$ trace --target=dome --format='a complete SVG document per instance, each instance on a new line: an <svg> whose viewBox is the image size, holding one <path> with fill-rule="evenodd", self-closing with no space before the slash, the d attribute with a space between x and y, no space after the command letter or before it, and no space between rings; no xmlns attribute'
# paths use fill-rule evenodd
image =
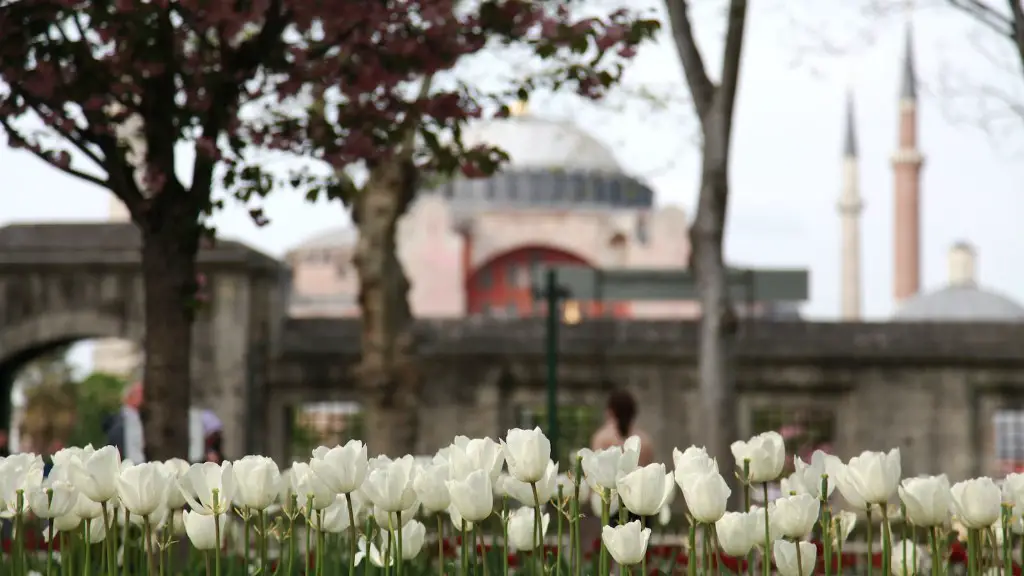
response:
<svg viewBox="0 0 1024 576"><path fill-rule="evenodd" d="M570 122L549 120L526 115L482 122L468 126L463 133L463 141L467 146L486 145L499 147L509 155L508 170L559 170L607 173L623 173L613 152L605 145Z"/></svg>
<svg viewBox="0 0 1024 576"><path fill-rule="evenodd" d="M1012 300L1001 295L974 286L964 285L953 285L937 291L918 295L906 300L899 308L894 316L894 320L918 322L1024 322L1024 308Z"/></svg>
<svg viewBox="0 0 1024 576"><path fill-rule="evenodd" d="M358 238L358 234L355 226L342 226L344 227L331 228L318 233L305 240L293 248L292 251L308 251L322 249L331 249L355 244Z"/></svg>

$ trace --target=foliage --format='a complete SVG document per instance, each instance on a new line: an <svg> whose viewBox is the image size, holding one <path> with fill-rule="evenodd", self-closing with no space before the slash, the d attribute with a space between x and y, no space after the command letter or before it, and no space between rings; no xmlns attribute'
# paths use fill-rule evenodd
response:
<svg viewBox="0 0 1024 576"><path fill-rule="evenodd" d="M77 424L68 444L82 446L90 444L97 446L106 445L107 439L104 430L105 420L120 409L122 396L127 383L124 379L110 374L97 372L89 375L76 386Z"/></svg>

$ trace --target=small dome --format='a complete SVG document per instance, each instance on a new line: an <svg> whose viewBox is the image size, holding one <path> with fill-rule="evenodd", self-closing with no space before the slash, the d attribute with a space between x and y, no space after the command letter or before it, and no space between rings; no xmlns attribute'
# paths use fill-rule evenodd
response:
<svg viewBox="0 0 1024 576"><path fill-rule="evenodd" d="M572 123L550 120L525 115L511 118L481 122L470 126L464 131L463 141L467 146L482 145L498 146L510 156L507 168L529 170L534 169L556 169L587 172L622 173L619 163L610 149Z"/></svg>
<svg viewBox="0 0 1024 576"><path fill-rule="evenodd" d="M343 226L345 227L332 228L325 230L314 235L294 247L291 252L335 248L354 245L358 238L358 232L354 226Z"/></svg>
<svg viewBox="0 0 1024 576"><path fill-rule="evenodd" d="M894 315L894 320L916 322L1024 322L1024 307L1001 295L973 286L950 286L940 290L915 296L904 302Z"/></svg>

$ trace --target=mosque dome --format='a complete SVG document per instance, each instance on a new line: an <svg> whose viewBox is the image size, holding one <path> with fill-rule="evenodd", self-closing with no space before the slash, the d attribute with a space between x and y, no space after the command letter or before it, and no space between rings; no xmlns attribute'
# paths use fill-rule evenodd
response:
<svg viewBox="0 0 1024 576"><path fill-rule="evenodd" d="M894 315L894 320L914 322L1024 322L1024 307L1004 296L977 286L974 273L975 257L973 248L966 243L960 242L953 246L949 254L950 279L947 286L936 291L919 294L905 301Z"/></svg>
<svg viewBox="0 0 1024 576"><path fill-rule="evenodd" d="M326 250L344 246L354 245L358 238L358 233L354 225L347 225L347 226L332 228L325 230L312 236L293 248L292 251L307 251Z"/></svg>
<svg viewBox="0 0 1024 576"><path fill-rule="evenodd" d="M555 170L578 171L619 174L622 170L613 152L605 145L572 123L547 119L525 114L505 119L491 120L470 125L464 132L463 141L467 146L485 145L498 146L510 156L506 170Z"/></svg>

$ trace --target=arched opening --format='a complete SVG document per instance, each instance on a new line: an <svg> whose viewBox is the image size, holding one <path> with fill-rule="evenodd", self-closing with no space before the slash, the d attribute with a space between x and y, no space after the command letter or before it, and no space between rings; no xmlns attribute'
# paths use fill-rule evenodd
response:
<svg viewBox="0 0 1024 576"><path fill-rule="evenodd" d="M546 305L533 291L532 281L533 271L543 266L573 265L589 267L593 265L580 256L558 248L537 245L520 247L496 256L478 267L468 278L466 288L467 312L471 315L483 315L506 318L541 316L547 314ZM563 315L569 314L568 322L575 323L586 317L612 316L621 317L628 315L628 303L618 302L584 302L571 300L562 303Z"/></svg>
<svg viewBox="0 0 1024 576"><path fill-rule="evenodd" d="M134 343L126 340L95 340L81 336L65 336L23 347L0 360L0 449L11 452L26 451L47 454L65 446L90 444L102 445L107 443L106 427L119 409L126 386L136 380L133 373L118 374L105 371L106 366L95 364L97 343L104 343L130 353L132 358L120 360L122 365L138 357ZM108 349L107 358L113 357Z"/></svg>

